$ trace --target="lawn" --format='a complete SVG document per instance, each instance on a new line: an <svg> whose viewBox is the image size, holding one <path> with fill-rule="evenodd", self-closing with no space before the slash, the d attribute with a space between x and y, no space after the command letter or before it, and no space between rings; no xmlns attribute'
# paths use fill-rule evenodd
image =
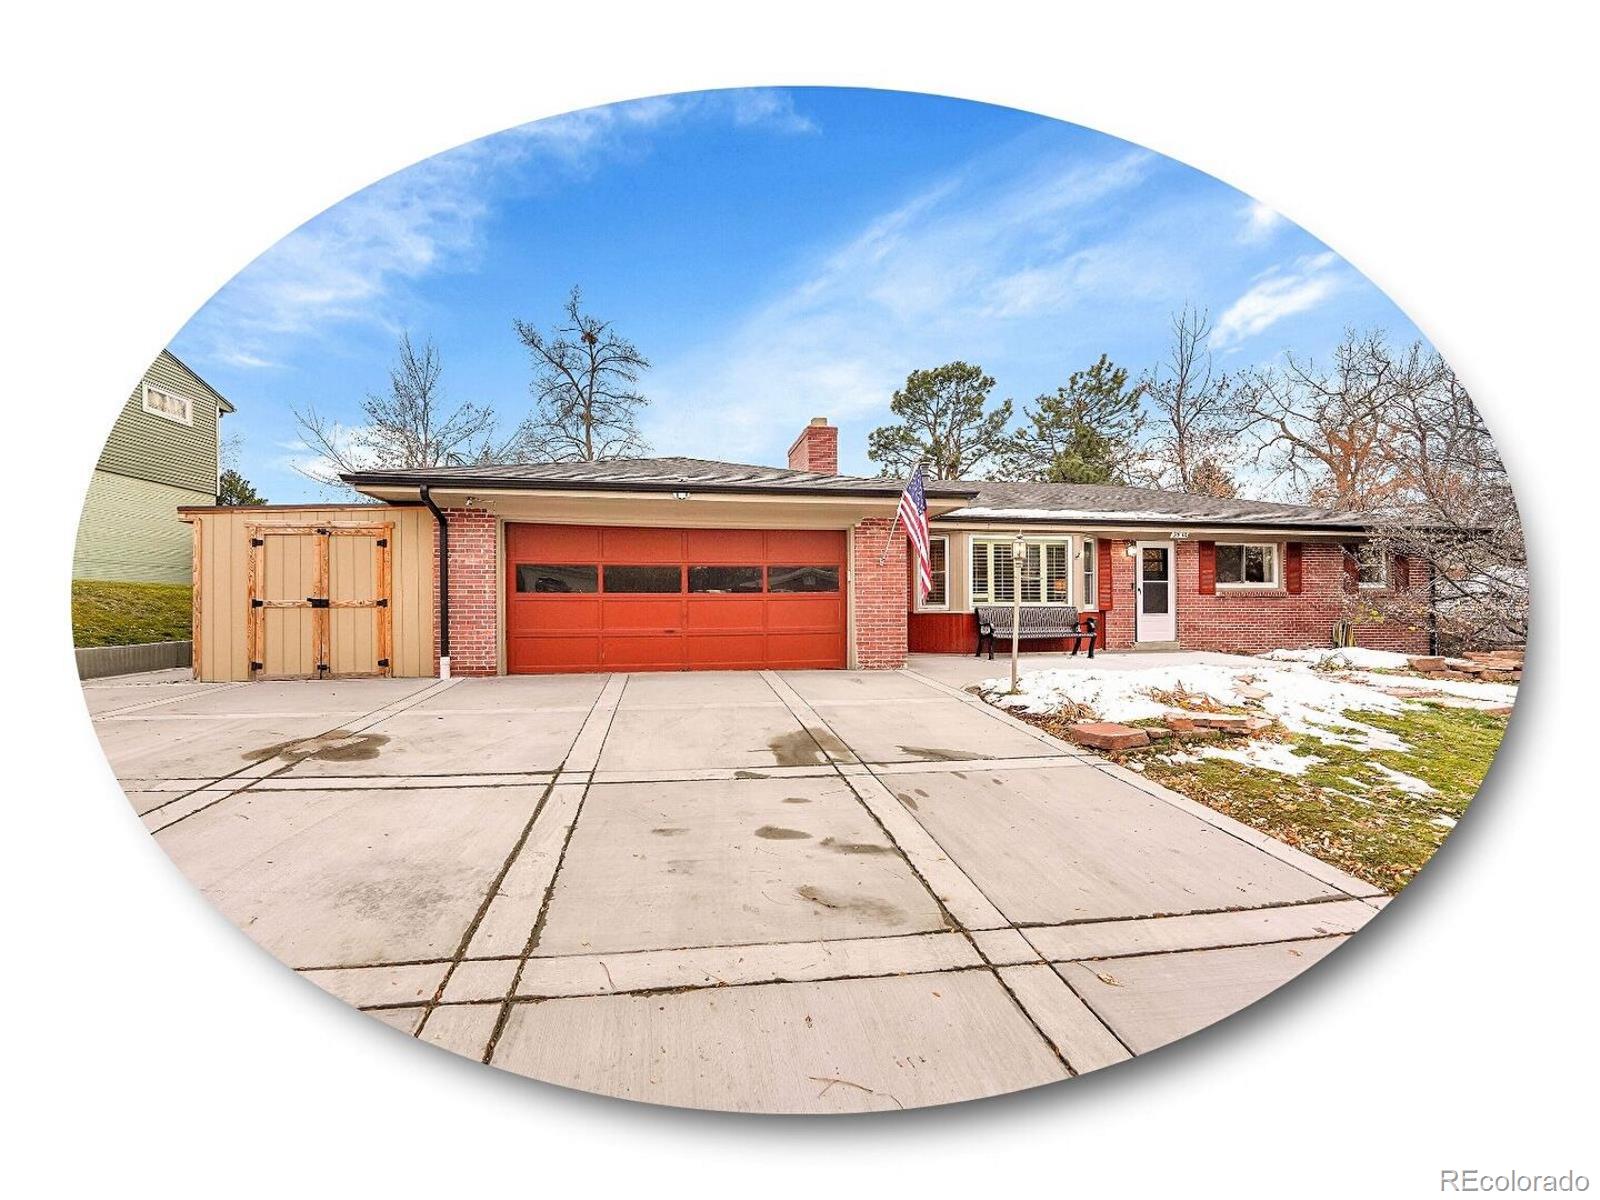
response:
<svg viewBox="0 0 1600 1200"><path fill-rule="evenodd" d="M72 584L72 618L74 645L78 647L125 645L189 639L191 635L191 586L184 584L167 584L74 580Z"/></svg>
<svg viewBox="0 0 1600 1200"><path fill-rule="evenodd" d="M1174 755L1169 744L1131 752L1119 758L1153 780L1393 893L1403 888L1432 856L1471 802L1489 768L1506 729L1507 717L1426 703L1397 714L1351 713L1351 717L1399 736L1407 750L1352 749L1307 736L1287 737L1295 754L1319 759L1297 776L1217 758L1190 760L1187 754Z"/></svg>

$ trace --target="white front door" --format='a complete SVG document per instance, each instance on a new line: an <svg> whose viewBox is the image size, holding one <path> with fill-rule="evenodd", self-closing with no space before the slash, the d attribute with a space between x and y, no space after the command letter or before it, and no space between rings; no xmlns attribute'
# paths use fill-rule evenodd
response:
<svg viewBox="0 0 1600 1200"><path fill-rule="evenodd" d="M1136 642L1176 642L1174 547L1171 541L1137 543L1138 555L1135 561L1136 617Z"/></svg>

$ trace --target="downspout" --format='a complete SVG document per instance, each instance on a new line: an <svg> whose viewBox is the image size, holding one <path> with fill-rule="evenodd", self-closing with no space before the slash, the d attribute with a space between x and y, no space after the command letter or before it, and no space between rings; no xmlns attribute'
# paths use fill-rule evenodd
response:
<svg viewBox="0 0 1600 1200"><path fill-rule="evenodd" d="M439 552L438 579L439 599L439 679L450 679L449 594L449 548L448 523L444 514L431 497L430 487L424 483L419 490L420 499L433 515L437 523Z"/></svg>

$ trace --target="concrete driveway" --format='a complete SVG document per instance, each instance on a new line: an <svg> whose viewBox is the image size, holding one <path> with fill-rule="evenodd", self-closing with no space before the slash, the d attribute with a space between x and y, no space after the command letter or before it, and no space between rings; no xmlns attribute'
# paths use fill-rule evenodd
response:
<svg viewBox="0 0 1600 1200"><path fill-rule="evenodd" d="M1383 898L1366 884L992 709L954 686L991 667L919 660L905 673L787 672L204 685L164 676L98 680L84 686L99 736L138 813L173 860L243 931L311 981L410 1036L523 1075L610 1095L703 1108L791 1112L910 1108L1022 1089L1104 1067L1181 1037L1251 1003L1320 959L1373 916Z"/></svg>

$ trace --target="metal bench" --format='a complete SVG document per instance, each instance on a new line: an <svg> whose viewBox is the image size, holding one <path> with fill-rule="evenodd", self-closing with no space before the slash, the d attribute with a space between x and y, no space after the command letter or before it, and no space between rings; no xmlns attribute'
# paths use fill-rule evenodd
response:
<svg viewBox="0 0 1600 1200"><path fill-rule="evenodd" d="M1072 641L1072 654L1077 655L1080 645L1087 644L1088 658L1093 659L1097 628L1094 616L1084 617L1081 622L1077 607L1055 606L1024 606L1020 610L1019 639L1059 639ZM1009 640L1012 634L1013 608L1008 605L979 606L975 607L978 632L978 642L975 657L981 657L987 639L989 659L993 660L996 636Z"/></svg>

